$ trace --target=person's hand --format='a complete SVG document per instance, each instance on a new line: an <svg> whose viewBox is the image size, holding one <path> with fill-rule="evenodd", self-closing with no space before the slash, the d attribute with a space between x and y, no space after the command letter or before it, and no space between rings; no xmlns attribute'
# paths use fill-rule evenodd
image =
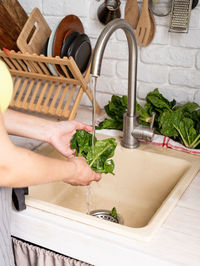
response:
<svg viewBox="0 0 200 266"><path fill-rule="evenodd" d="M48 132L49 137L48 138L48 142L53 146L66 157L71 157L74 155L75 151L70 148L71 142L71 140L73 136L76 132L76 130L86 130L87 132L91 132L93 128L89 126L80 122L73 120L71 121L66 121L56 122L52 124L49 125Z"/></svg>
<svg viewBox="0 0 200 266"><path fill-rule="evenodd" d="M94 172L88 165L84 157L75 157L70 159L67 161L71 161L74 165L74 168L73 175L69 178L63 180L63 182L76 186L78 185L82 186L86 186L90 184L92 181L96 181L98 182L101 178L101 174L99 173Z"/></svg>

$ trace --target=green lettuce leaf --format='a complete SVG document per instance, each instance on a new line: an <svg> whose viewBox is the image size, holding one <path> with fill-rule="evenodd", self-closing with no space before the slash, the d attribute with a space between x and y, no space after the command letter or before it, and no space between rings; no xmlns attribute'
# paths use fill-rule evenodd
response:
<svg viewBox="0 0 200 266"><path fill-rule="evenodd" d="M197 146L199 145L200 141L200 134L198 134L194 127L194 122L190 118L186 118L184 117L178 124L174 124L174 126L180 135L185 146L189 148L193 149Z"/></svg>
<svg viewBox="0 0 200 266"><path fill-rule="evenodd" d="M99 140L95 139L95 144L93 148L92 145L92 134L89 133L83 130L77 130L71 141L71 147L72 149L76 149L76 151L75 155L78 156L83 156L86 160L88 164L95 172L104 173L110 173L115 174L113 173L114 169L114 161L109 158L113 157L115 149L117 145L117 141L113 138L109 138L101 140Z"/></svg>
<svg viewBox="0 0 200 266"><path fill-rule="evenodd" d="M111 118L110 119L106 119L99 123L98 127L97 125L96 128L97 130L104 129L113 129L122 130L123 128L123 120L120 119L120 120L115 119Z"/></svg>
<svg viewBox="0 0 200 266"><path fill-rule="evenodd" d="M148 93L146 97L147 104L148 103L149 103L154 106L155 111L159 112L163 112L165 110L172 110L172 108L176 105L176 101L175 100L171 101L171 102L162 95L157 88L153 91Z"/></svg>
<svg viewBox="0 0 200 266"><path fill-rule="evenodd" d="M117 215L118 217L117 212L117 211L115 207L113 207L109 214L114 218L117 219Z"/></svg>

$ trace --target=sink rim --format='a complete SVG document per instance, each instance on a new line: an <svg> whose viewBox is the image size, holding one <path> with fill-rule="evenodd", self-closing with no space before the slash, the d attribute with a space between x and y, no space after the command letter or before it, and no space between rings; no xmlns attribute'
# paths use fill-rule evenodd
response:
<svg viewBox="0 0 200 266"><path fill-rule="evenodd" d="M173 188L152 217L147 225L138 228L130 227L125 225L117 224L102 220L82 212L77 211L64 207L51 203L36 199L30 196L26 196L26 204L27 206L42 210L53 214L59 216L100 229L106 231L110 233L114 233L120 235L133 239L145 241L149 241L153 235L161 226L177 203L180 198L200 169L200 157L190 154L183 152L165 148L160 147L150 144L141 144L138 149L144 151L161 155L172 157L186 161L189 165L187 170ZM49 145L45 143L35 150L38 152L45 145ZM120 141L120 138L115 138L119 141Z"/></svg>

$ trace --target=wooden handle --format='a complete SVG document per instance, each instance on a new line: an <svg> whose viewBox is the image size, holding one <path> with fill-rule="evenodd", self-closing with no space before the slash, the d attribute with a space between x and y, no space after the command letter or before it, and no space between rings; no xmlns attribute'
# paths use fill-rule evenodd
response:
<svg viewBox="0 0 200 266"><path fill-rule="evenodd" d="M136 29L139 18L139 9L138 5L137 0L127 0L125 8L125 12L124 16L127 21L129 22L133 29Z"/></svg>

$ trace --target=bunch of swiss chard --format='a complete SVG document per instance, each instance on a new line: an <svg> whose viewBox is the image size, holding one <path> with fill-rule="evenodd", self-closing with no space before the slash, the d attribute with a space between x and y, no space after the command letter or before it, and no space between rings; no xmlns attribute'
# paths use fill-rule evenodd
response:
<svg viewBox="0 0 200 266"><path fill-rule="evenodd" d="M109 138L101 140L97 140L95 137L94 143L94 147L92 147L92 134L89 133L83 130L77 130L75 135L73 137L71 143L71 149L75 149L76 151L75 156L81 156L85 158L88 164L92 169L93 171L101 173L108 173L115 174L113 173L114 167L114 162L111 158L113 157L115 149L117 145L117 141L113 138Z"/></svg>
<svg viewBox="0 0 200 266"><path fill-rule="evenodd" d="M146 103L143 107L137 103L136 106L136 111L138 115L138 120L140 124L147 125L151 122L152 113L155 112L156 113L155 120L154 124L155 132L162 135L167 136L183 144L188 148L200 148L200 110L198 104L193 102L188 102L183 105L177 105L175 100L171 101L167 99L160 93L158 89L155 90L147 94L146 99ZM105 110L109 118L101 122L97 128L98 129L108 128L113 129L123 129L123 115L127 109L127 97L125 96L121 97L113 95L110 102L105 106Z"/></svg>

